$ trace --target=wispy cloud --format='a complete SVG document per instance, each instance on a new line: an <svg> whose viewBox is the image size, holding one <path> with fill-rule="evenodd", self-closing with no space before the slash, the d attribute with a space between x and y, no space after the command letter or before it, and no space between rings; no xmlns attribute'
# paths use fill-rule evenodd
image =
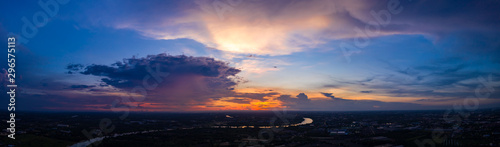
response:
<svg viewBox="0 0 500 147"><path fill-rule="evenodd" d="M384 61L388 70L387 72L375 74L373 76L360 80L354 80L348 81L337 79L333 85L337 85L333 88L347 87L350 89L372 89L360 91L360 93L371 93L376 90L376 95L380 95L394 98L392 99L403 98L422 98L428 101L431 99L451 100L460 99L475 95L477 87L484 83L478 80L478 78L491 76L496 78L489 79L488 84L493 87L500 88L500 83L498 77L500 77L500 72L493 70L488 71L476 69L477 64L471 64L465 63L461 60L456 58L448 58L428 62L430 63L402 68ZM496 94L492 94L489 98L500 98L500 95ZM332 84L324 85L327 88L332 88ZM482 90L487 90L483 88Z"/></svg>

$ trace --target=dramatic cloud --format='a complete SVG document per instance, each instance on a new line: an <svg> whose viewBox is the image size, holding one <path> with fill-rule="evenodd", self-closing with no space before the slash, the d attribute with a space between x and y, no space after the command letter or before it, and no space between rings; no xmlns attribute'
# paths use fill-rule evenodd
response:
<svg viewBox="0 0 500 147"><path fill-rule="evenodd" d="M133 91L133 87L142 86L149 90L144 96L156 102L168 102L173 103L182 102L189 103L191 102L196 103L209 101L212 98L230 95L235 95L232 90L238 83L238 77L235 75L241 71L227 65L228 63L211 58L205 57L177 56L172 56L163 54L157 55L150 55L144 58L128 58L120 62L115 63L110 66L106 65L90 65L85 67L80 73L86 75L92 75L102 77L101 81L106 85L118 88L124 91ZM253 98L263 100L262 97L249 95L249 98ZM86 88L86 86L71 86L74 88ZM74 66L70 65L67 70L72 70Z"/></svg>
<svg viewBox="0 0 500 147"><path fill-rule="evenodd" d="M196 57L180 55L174 56L163 54L157 55L152 55L142 58L127 58L122 61L109 65L99 65L95 64L84 66L77 64L70 64L66 68L73 73L79 73L85 75L99 77L101 84L96 84L101 86L87 85L71 85L69 88L75 91L71 95L78 97L83 97L86 95L91 95L103 97L113 100L120 100L119 104L105 103L96 103L87 107L100 110L129 105L139 109L147 109L163 111L184 110L198 110L214 108L222 108L218 106L232 106L236 104L250 104L254 102L267 102L272 96L280 94L272 91L262 92L238 92L233 89L241 82L241 78L236 75L241 71L231 66L226 62L207 57ZM136 102L119 99L125 97L143 100ZM250 109L263 109L258 107L247 108ZM236 106L231 108L238 109Z"/></svg>
<svg viewBox="0 0 500 147"><path fill-rule="evenodd" d="M157 1L138 5L131 2L125 1L118 3L105 3L87 13L90 21L95 25L102 25L109 26L119 29L130 29L135 30L146 36L158 39L166 39L189 38L203 43L208 46L232 53L242 53L276 55L284 55L309 49L333 39L364 38L395 34L417 34L430 35L439 38L447 37L451 33L459 32L460 36L468 36L479 33L487 33L492 35L480 35L481 38L498 42L499 37L497 28L500 24L500 17L497 9L500 5L498 1L445 1L437 2L429 0L414 1L410 2L395 0L379 1L361 0L357 1L317 0L306 1L296 0L275 0L239 1L200 0L193 2L189 1L167 2ZM498 47L498 43L488 44L487 48ZM474 38L461 38L462 42ZM473 39L474 44L481 40ZM125 15L115 16L122 13Z"/></svg>
<svg viewBox="0 0 500 147"><path fill-rule="evenodd" d="M147 36L159 39L165 39L188 38L201 42L211 47L234 53L244 53L278 55L288 54L308 48L313 47L320 43L324 42L325 36L320 34L327 30L331 30L331 26L336 26L334 31L341 31L341 28L351 24L339 22L333 25L334 21L332 16L336 11L336 7L342 7L342 5L336 6L336 2L316 0L317 1L245 1L231 5L221 1L216 2L212 1L196 1L196 3L180 2L175 4L167 4L173 2L161 2L137 5L126 2L120 4L112 3L104 3L101 10L92 10L89 17L90 21L98 25L100 24L120 29L131 29L136 30ZM122 19L110 19L111 17L116 18L116 16L109 16L105 14L111 14L120 13L125 10L118 9L129 5L133 5L134 9L127 9L125 13L134 15L127 15ZM349 14L342 9L338 17L344 17ZM95 12L102 10L112 10L117 12L103 13ZM344 31L341 33L356 34L352 31ZM167 14L181 14L176 16Z"/></svg>

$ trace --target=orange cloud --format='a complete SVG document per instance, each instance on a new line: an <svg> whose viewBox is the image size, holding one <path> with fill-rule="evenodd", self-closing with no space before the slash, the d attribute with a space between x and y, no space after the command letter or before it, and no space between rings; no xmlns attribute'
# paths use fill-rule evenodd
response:
<svg viewBox="0 0 500 147"><path fill-rule="evenodd" d="M152 13L147 13L149 19L137 18L121 19L114 21L105 23L119 29L132 29L138 31L143 35L157 39L170 39L187 38L195 40L209 46L226 52L224 53L241 54L276 55L285 55L310 49L329 40L361 36L353 30L353 26L359 26L364 27L369 18L366 13L357 12L368 8L364 2L331 1L327 0L293 1L243 1L240 3L229 3L221 1L198 0L194 4L186 4L184 10L176 13L181 13L181 15L168 15ZM147 9L169 9L162 6L152 6Z"/></svg>

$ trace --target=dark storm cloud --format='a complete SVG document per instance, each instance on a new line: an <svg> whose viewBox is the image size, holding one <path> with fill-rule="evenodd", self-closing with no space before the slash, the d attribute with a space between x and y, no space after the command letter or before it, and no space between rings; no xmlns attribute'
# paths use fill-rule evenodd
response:
<svg viewBox="0 0 500 147"><path fill-rule="evenodd" d="M179 56L172 56L164 54L157 55L150 55L144 58L128 58L123 60L123 62L117 62L110 66L106 65L90 65L85 67L80 73L86 75L103 76L102 82L120 88L129 88L143 84L144 76L149 75L148 68L151 70L156 69L162 70L161 72L170 74L169 76L189 75L207 77L210 85L214 88L229 88L236 85L236 82L228 78L230 76L234 76L241 71L240 70L229 66L226 62L216 60L212 58L205 57Z"/></svg>

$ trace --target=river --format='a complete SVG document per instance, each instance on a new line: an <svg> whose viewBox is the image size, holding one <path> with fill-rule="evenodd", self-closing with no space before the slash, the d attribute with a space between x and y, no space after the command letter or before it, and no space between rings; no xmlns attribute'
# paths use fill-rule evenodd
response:
<svg viewBox="0 0 500 147"><path fill-rule="evenodd" d="M70 146L71 147L85 147L95 142L100 141L101 141L106 138L113 138L121 136L136 134L142 134L156 132L163 131L167 131L165 130L150 130L148 131L142 131L132 132L117 134L110 136L97 137L92 139L77 143ZM300 123L295 124L278 126L274 126L275 127L277 128L282 127L286 128L287 127L293 126L297 126L310 124L314 121L310 118L303 118L304 120ZM233 129L240 128L256 128L253 126L212 126L212 128L235 128ZM258 126L258 128L272 128L273 126Z"/></svg>

